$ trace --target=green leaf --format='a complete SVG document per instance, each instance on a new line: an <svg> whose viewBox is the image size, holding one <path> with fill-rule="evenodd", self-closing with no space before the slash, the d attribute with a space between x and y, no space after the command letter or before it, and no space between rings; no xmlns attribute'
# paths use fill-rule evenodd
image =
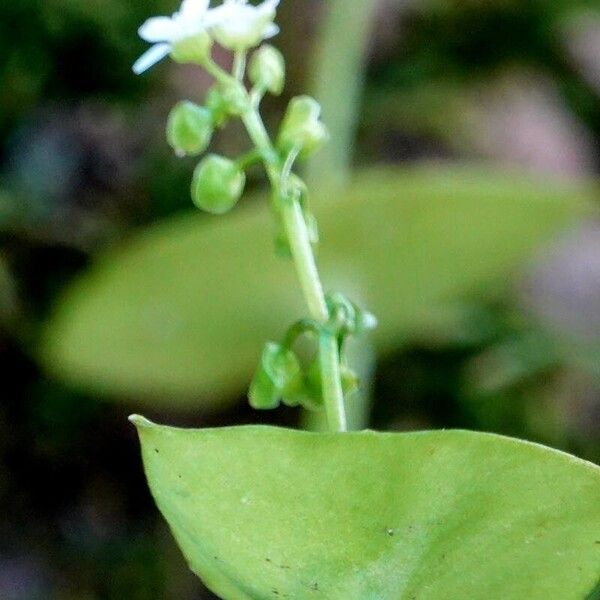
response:
<svg viewBox="0 0 600 600"><path fill-rule="evenodd" d="M147 230L121 248L108 254L63 297L45 337L43 356L50 369L73 383L174 407L215 408L247 387L266 340L280 339L291 322L307 315L291 263L274 256L272 217L262 203L212 222L191 214ZM342 292L380 319L373 339L379 351L388 351L435 323L464 297L505 289L509 276L534 249L590 211L595 186L547 184L529 178L472 168L434 167L407 170L379 169L358 174L341 198L314 199L322 234L319 261L327 290Z"/></svg>
<svg viewBox="0 0 600 600"><path fill-rule="evenodd" d="M217 430L184 430L154 425L140 417L134 417L141 439L146 472L152 493L192 568L214 592L226 600L289 598L436 600L478 599L545 600L584 600L600 579L600 468L575 458L537 445L486 434L456 431L403 434L362 433L344 434L316 434L261 427L232 428Z"/></svg>

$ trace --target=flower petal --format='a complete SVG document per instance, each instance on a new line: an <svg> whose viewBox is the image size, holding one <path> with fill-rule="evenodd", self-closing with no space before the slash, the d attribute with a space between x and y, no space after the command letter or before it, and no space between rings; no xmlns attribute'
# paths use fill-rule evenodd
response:
<svg viewBox="0 0 600 600"><path fill-rule="evenodd" d="M167 43L162 43L154 45L141 56L134 64L132 68L133 72L138 75L142 74L144 72L167 56L171 50L171 45Z"/></svg>
<svg viewBox="0 0 600 600"><path fill-rule="evenodd" d="M201 19L207 11L211 0L183 0L183 1L179 10L179 15L185 19Z"/></svg>
<svg viewBox="0 0 600 600"><path fill-rule="evenodd" d="M233 3L225 1L224 3L214 8L208 10L204 20L205 26L210 27L225 22L231 18L235 18L235 14L237 9L237 5Z"/></svg>
<svg viewBox="0 0 600 600"><path fill-rule="evenodd" d="M226 5L221 5L213 9L208 10L203 20L204 27L208 29L209 28L216 26L224 22L228 17L228 11L223 7Z"/></svg>
<svg viewBox="0 0 600 600"><path fill-rule="evenodd" d="M266 28L263 34L263 36L265 40L274 37L279 34L280 30L279 26L275 24L271 23Z"/></svg>
<svg viewBox="0 0 600 600"><path fill-rule="evenodd" d="M280 0L265 0L262 4L257 7L257 8L261 10L272 11L276 11L277 8L280 3Z"/></svg>
<svg viewBox="0 0 600 600"><path fill-rule="evenodd" d="M153 43L156 42L167 42L171 40L174 34L176 29L174 21L168 17L154 17L147 20L138 30L139 36L146 41Z"/></svg>

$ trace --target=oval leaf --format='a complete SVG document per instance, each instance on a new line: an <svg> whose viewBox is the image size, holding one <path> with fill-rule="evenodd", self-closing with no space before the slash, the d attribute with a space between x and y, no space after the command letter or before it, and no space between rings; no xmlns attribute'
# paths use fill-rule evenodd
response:
<svg viewBox="0 0 600 600"><path fill-rule="evenodd" d="M140 417L134 417L141 437L145 469L151 490L191 567L215 593L226 600L289 598L439 600L508 598L516 600L584 600L600 578L600 469L588 463L537 445L486 434L456 431L403 434L363 433L343 434L316 434L261 427L232 428L217 430L184 430L154 425Z"/></svg>
<svg viewBox="0 0 600 600"><path fill-rule="evenodd" d="M274 256L272 218L262 205L210 222L194 214L148 230L123 248L109 254L65 295L46 334L43 355L51 370L76 384L91 385L110 393L125 394L175 407L212 407L245 389L258 362L266 340L279 340L290 323L306 314L292 263ZM468 294L505 285L508 274L527 257L530 251L588 212L595 190L582 186L541 184L531 179L466 168L442 169L438 167L407 170L382 169L358 174L343 196L334 201L316 202L322 237L319 261L327 290L340 290L379 316L380 324L374 338L379 350L389 350L440 316L441 309Z"/></svg>

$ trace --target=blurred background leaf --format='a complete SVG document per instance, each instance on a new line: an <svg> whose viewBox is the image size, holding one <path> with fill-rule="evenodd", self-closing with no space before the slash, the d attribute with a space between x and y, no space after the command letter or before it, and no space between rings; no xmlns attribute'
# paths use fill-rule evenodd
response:
<svg viewBox="0 0 600 600"><path fill-rule="evenodd" d="M290 322L304 314L291 263L275 259L269 216L265 210L251 210L209 225L193 215L143 233L127 247L103 258L99 267L90 271L61 304L47 334L46 359L52 369L74 382L139 399L146 396L151 404L162 402L200 410L222 405L243 391L258 361L265 339L280 339ZM381 170L358 174L340 198L317 202L323 242L319 258L327 287L347 293L379 316L380 326L374 336L378 351L390 351L427 328L442 327L443 313L471 295L500 294L506 278L532 249L590 212L595 187L557 186L550 188L529 178L466 167L449 170L438 166L407 171Z"/></svg>

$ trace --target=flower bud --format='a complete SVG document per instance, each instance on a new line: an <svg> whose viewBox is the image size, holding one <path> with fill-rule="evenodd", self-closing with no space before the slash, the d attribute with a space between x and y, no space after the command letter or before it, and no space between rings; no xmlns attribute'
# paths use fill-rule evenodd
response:
<svg viewBox="0 0 600 600"><path fill-rule="evenodd" d="M172 110L169 116L167 126L167 141L173 148L178 156L197 156L207 149L213 134L213 118L210 111L189 101L184 101L177 104Z"/></svg>
<svg viewBox="0 0 600 600"><path fill-rule="evenodd" d="M278 96L282 93L285 82L285 60L281 52L271 45L266 44L254 53L249 66L249 79L254 85L267 91L274 95Z"/></svg>
<svg viewBox="0 0 600 600"><path fill-rule="evenodd" d="M232 80L232 81L225 83L219 83L218 86L224 108L229 116L239 116L249 108L249 100L248 95L244 87L240 82Z"/></svg>
<svg viewBox="0 0 600 600"><path fill-rule="evenodd" d="M213 114L213 120L219 127L224 125L229 117L239 116L249 108L249 98L245 89L241 83L232 80L226 83L221 82L211 87L207 93L205 100L206 106Z"/></svg>
<svg viewBox="0 0 600 600"><path fill-rule="evenodd" d="M297 388L302 385L302 376L301 367L296 356L292 351L274 343L268 343L264 349L260 364L251 384L249 392L249 401L252 407L259 410L267 410L277 408L283 396L293 397Z"/></svg>
<svg viewBox="0 0 600 600"><path fill-rule="evenodd" d="M292 99L288 107L278 138L278 148L283 154L287 155L295 149L299 149L301 158L305 158L317 151L328 140L329 136L326 126L319 120L321 109L319 103L311 97L301 96Z"/></svg>
<svg viewBox="0 0 600 600"><path fill-rule="evenodd" d="M245 184L245 175L233 161L216 155L209 155L198 164L194 173L191 190L193 202L199 208L213 214L224 214L233 208L239 200L243 192Z"/></svg>
<svg viewBox="0 0 600 600"><path fill-rule="evenodd" d="M195 64L202 65L209 59L212 47L213 41L206 31L202 31L193 36L184 38L175 42L172 47L171 56L175 62L183 64Z"/></svg>

